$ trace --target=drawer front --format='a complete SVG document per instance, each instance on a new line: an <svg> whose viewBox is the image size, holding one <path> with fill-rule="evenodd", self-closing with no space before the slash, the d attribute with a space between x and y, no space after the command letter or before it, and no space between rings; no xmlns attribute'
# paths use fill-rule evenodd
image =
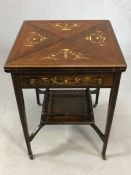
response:
<svg viewBox="0 0 131 175"><path fill-rule="evenodd" d="M44 76L38 75L40 76L20 76L21 87L25 88L46 87L48 86L53 87L82 87L86 86L95 87L111 87L113 83L113 75L111 74L94 75L90 74L92 75L73 76L69 75L70 76L59 76L61 75L54 76L42 75Z"/></svg>

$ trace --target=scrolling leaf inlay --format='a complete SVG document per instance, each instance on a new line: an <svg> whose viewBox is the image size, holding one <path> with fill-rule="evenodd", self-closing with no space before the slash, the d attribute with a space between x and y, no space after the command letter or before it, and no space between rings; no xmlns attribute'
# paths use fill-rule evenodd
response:
<svg viewBox="0 0 131 175"><path fill-rule="evenodd" d="M95 33L88 35L84 38L84 39L90 42L99 46L105 46L107 43L107 39L104 33L102 32L104 31L96 31Z"/></svg>
<svg viewBox="0 0 131 175"><path fill-rule="evenodd" d="M48 23L54 27L59 29L63 31L71 31L72 29L80 27L83 23L70 23L64 22L66 23L52 23L54 24L50 23Z"/></svg>
<svg viewBox="0 0 131 175"><path fill-rule="evenodd" d="M44 77L35 79L35 78L30 79L30 84L33 85L77 85L75 84L80 85L87 85L91 83L92 85L92 83L95 84L93 83L100 85L102 82L102 78L98 78L97 80L97 78L93 79L92 78L88 76L84 76L80 77L79 76L69 77L64 76L62 77L63 76L57 77L59 76L55 77L55 76L53 77Z"/></svg>
<svg viewBox="0 0 131 175"><path fill-rule="evenodd" d="M25 38L25 46L31 47L40 43L48 39L48 38L41 34L36 32L30 32L28 37Z"/></svg>
<svg viewBox="0 0 131 175"><path fill-rule="evenodd" d="M75 52L72 50L67 48L63 48L65 49L62 49L59 51L55 53L52 53L50 54L46 57L41 58L41 60L51 60L55 61L60 60L67 60L69 58L72 60L76 61L83 60L87 60L90 58L85 56L84 55L84 54L80 52Z"/></svg>

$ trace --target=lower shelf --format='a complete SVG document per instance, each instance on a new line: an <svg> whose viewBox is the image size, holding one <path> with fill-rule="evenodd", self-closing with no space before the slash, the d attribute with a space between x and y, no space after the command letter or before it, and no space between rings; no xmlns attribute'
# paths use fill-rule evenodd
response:
<svg viewBox="0 0 131 175"><path fill-rule="evenodd" d="M94 117L92 104L91 97L89 90L49 90L45 96L45 97L42 109L42 121L46 124L94 124Z"/></svg>
<svg viewBox="0 0 131 175"><path fill-rule="evenodd" d="M95 131L98 134L102 141L104 141L105 137L105 136L97 126L95 125L94 118L93 110L92 101L89 89L83 90L52 90L46 89L43 103L42 108L41 120L40 123L30 135L29 137L30 143L39 131L44 125L59 124L83 124L90 125Z"/></svg>

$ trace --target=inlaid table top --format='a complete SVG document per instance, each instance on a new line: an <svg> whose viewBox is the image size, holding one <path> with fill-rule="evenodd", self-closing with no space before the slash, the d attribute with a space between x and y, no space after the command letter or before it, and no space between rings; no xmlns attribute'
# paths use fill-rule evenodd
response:
<svg viewBox="0 0 131 175"><path fill-rule="evenodd" d="M126 64L117 41L114 33L110 23L108 20L56 20L36 21L25 21L22 26L11 51L8 57L8 59L5 65L5 71L10 72L18 70L26 70L30 69L34 70L38 69L57 68L85 68L106 69L110 70L115 69L122 71L126 69Z"/></svg>

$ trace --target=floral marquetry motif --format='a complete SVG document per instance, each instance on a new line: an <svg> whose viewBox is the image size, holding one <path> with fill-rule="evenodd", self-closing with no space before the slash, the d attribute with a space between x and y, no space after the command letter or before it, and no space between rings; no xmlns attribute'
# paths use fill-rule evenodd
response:
<svg viewBox="0 0 131 175"><path fill-rule="evenodd" d="M65 22L67 23L53 23L49 25L53 25L52 26L63 31L71 31L72 29L80 27L83 23L75 23L71 24L73 23L69 23Z"/></svg>
<svg viewBox="0 0 131 175"><path fill-rule="evenodd" d="M24 87L29 87L27 86L36 87L41 87L50 86L54 86L54 87L59 85L60 87L64 85L65 86L69 85L72 86L77 86L81 87L91 85L92 87L95 86L111 86L113 82L113 76L110 74L103 75L101 74L92 74L94 75L89 74L87 75L49 75L31 76L21 76L20 78L21 82L21 86Z"/></svg>
<svg viewBox="0 0 131 175"><path fill-rule="evenodd" d="M100 84L98 79L97 78L95 79L91 79L91 77L87 76L80 76L82 77L78 76L75 77L71 76L68 77L64 76L57 76L55 77L49 77L35 78L31 78L30 80L30 84L33 85L42 84L40 85L44 84L42 85L46 84L44 85L48 84L53 85L71 85L80 84L78 85L93 83ZM100 78L101 80L102 83L102 78Z"/></svg>
<svg viewBox="0 0 131 175"><path fill-rule="evenodd" d="M107 39L105 35L102 31L96 31L95 33L88 35L83 39L85 39L93 44L100 46L103 46L107 44Z"/></svg>
<svg viewBox="0 0 131 175"><path fill-rule="evenodd" d="M25 46L29 46L30 47L38 44L48 39L48 38L41 34L36 32L29 32L31 33L27 36L29 37L26 37L25 42Z"/></svg>
<svg viewBox="0 0 131 175"><path fill-rule="evenodd" d="M68 48L63 48L65 49L62 49L59 51L55 53L52 53L50 54L46 57L41 58L41 60L50 60L54 61L61 60L67 60L70 56L70 59L75 61L84 60L88 60L89 58L85 56L84 55L83 53L79 52L75 52L72 50Z"/></svg>

